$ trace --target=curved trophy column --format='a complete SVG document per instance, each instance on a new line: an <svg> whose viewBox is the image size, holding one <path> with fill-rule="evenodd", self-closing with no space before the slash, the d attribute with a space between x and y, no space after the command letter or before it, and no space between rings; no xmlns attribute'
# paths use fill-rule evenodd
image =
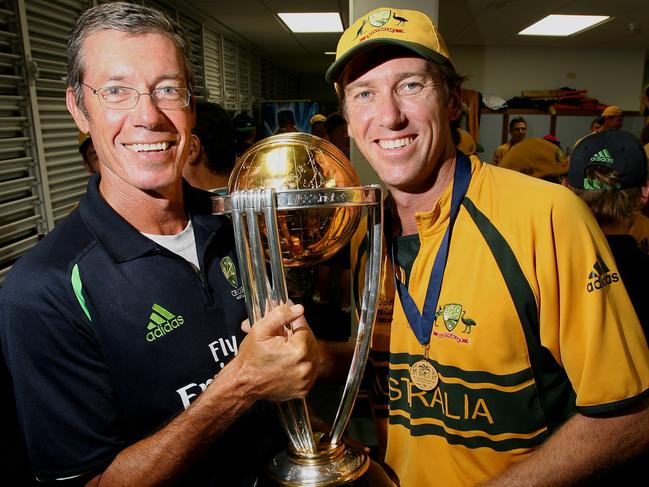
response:
<svg viewBox="0 0 649 487"><path fill-rule="evenodd" d="M332 144L309 134L283 134L265 139L251 148L240 159L230 179L231 196L213 197L214 213L231 213L233 221L242 282L245 290L248 313L253 324L274 307L288 302L284 267L315 264L331 256L349 241L363 216L367 219L367 236L370 244L365 273L365 285L354 354L335 419L329 434L312 432L305 400L291 400L278 404L280 419L289 439L289 448L275 457L268 468L269 476L280 485L320 487L345 484L361 477L370 466L370 459L362 450L344 444L343 435L349 421L367 360L378 301L381 262L382 214L382 189L377 186L358 186L358 178L346 158Z"/></svg>

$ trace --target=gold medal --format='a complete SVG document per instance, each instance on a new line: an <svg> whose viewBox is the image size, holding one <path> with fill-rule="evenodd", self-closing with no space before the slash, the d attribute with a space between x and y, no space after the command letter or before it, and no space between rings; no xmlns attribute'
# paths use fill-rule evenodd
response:
<svg viewBox="0 0 649 487"><path fill-rule="evenodd" d="M439 379L438 373L433 365L426 357L414 363L410 368L410 378L414 385L421 390L426 391L431 391L437 387Z"/></svg>

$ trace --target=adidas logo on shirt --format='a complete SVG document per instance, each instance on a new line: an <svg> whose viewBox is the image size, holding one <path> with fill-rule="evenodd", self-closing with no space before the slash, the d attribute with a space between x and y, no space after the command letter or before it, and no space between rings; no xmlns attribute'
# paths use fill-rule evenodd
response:
<svg viewBox="0 0 649 487"><path fill-rule="evenodd" d="M176 316L158 304L153 304L147 328L148 332L146 336L147 341L152 342L175 330L184 324L184 318L180 315Z"/></svg>
<svg viewBox="0 0 649 487"><path fill-rule="evenodd" d="M614 160L610 154L608 150L609 149L604 148L592 156L591 155L590 161L593 162L598 162L602 163L609 164L609 165L614 163Z"/></svg>
<svg viewBox="0 0 649 487"><path fill-rule="evenodd" d="M602 289L611 284L619 281L619 275L616 273L611 273L609 269L599 255L588 277L587 292L591 292Z"/></svg>

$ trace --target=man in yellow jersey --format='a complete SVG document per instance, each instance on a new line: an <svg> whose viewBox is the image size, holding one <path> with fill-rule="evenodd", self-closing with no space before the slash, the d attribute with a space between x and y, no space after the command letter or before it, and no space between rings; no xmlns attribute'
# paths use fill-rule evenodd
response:
<svg viewBox="0 0 649 487"><path fill-rule="evenodd" d="M649 352L637 319L603 235L585 206L566 188L468 158L456 149L462 77L457 74L441 36L430 20L420 12L383 7L359 18L340 38L335 61L325 76L336 87L352 138L390 192L385 213L386 256L370 368L373 374L372 398L386 464L402 487L498 485L572 485L587 480L644 450L649 442L649 414L645 399L649 394ZM338 357L324 344L320 373L327 374Z"/></svg>
<svg viewBox="0 0 649 487"><path fill-rule="evenodd" d="M523 117L516 117L510 121L509 126L510 140L507 142L499 146L495 151L491 162L495 165L499 165L504 156L508 153L513 146L524 140L527 134L527 123Z"/></svg>
<svg viewBox="0 0 649 487"><path fill-rule="evenodd" d="M600 127L600 131L612 129L621 129L623 125L623 119L624 115L622 110L619 106L611 105L604 109L601 115L604 119L604 124Z"/></svg>

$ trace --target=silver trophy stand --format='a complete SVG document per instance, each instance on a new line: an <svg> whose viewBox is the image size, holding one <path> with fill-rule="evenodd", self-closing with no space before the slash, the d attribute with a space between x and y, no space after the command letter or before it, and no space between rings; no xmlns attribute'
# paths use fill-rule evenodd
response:
<svg viewBox="0 0 649 487"><path fill-rule="evenodd" d="M276 191L272 188L248 189L233 192L231 196L213 198L214 214L231 213L233 221L237 251L248 313L252 323L260 319L273 308L288 301L278 222L278 212L331 207L361 207L365 209L367 224L366 236L369 240L369 251L365 268L364 285L356 342L352 361L331 431L327 434L313 434L304 398L278 403L280 419L289 439L289 448L273 458L268 468L269 477L280 485L313 487L342 485L361 477L368 469L371 461L364 451L344 443L343 436L349 421L368 357L378 302L382 245L382 189L372 185L360 187ZM260 230L260 219L264 223L265 240ZM270 275L266 263L268 258Z"/></svg>

